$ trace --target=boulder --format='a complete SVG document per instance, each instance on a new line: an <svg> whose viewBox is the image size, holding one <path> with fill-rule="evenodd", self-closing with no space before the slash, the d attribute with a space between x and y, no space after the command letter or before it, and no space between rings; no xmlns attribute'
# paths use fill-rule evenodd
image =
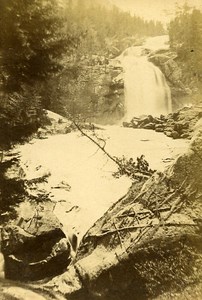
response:
<svg viewBox="0 0 202 300"><path fill-rule="evenodd" d="M36 210L30 218L25 218L21 217L18 221L17 225L7 225L2 230L2 250L5 260L5 274L6 278L14 280L24 280L22 281L38 280L47 277L56 275L62 272L67 267L71 260L70 256L71 248L69 241L66 237L58 220L52 213L47 211L38 213Z"/></svg>
<svg viewBox="0 0 202 300"><path fill-rule="evenodd" d="M154 131L155 127L155 124L153 123L149 123L142 126L144 127L142 128L147 129L153 129Z"/></svg>
<svg viewBox="0 0 202 300"><path fill-rule="evenodd" d="M164 130L165 135L169 137L172 137L172 132L167 130Z"/></svg>
<svg viewBox="0 0 202 300"><path fill-rule="evenodd" d="M161 132L159 133L164 132L164 128L162 127L157 127L159 128L155 128L156 133L157 132Z"/></svg>
<svg viewBox="0 0 202 300"><path fill-rule="evenodd" d="M173 130L171 133L172 138L174 139L178 139L180 136L180 135L177 131Z"/></svg>
<svg viewBox="0 0 202 300"><path fill-rule="evenodd" d="M142 126L149 123L152 123L154 119L153 116L149 115L147 116L143 116L138 119L138 123Z"/></svg>
<svg viewBox="0 0 202 300"><path fill-rule="evenodd" d="M189 107L184 107L176 111L165 116L156 117L148 116L135 117L129 122L124 122L123 126L128 127L136 128L153 129L157 132L164 132L167 136L175 139L182 138L190 139L192 135L193 129L197 122L201 119L202 113L202 106L191 106Z"/></svg>
<svg viewBox="0 0 202 300"><path fill-rule="evenodd" d="M164 125L162 124L156 124L155 127L155 131L158 132L164 132Z"/></svg>
<svg viewBox="0 0 202 300"><path fill-rule="evenodd" d="M132 122L125 122L125 121L122 123L123 127L133 127L131 123Z"/></svg>

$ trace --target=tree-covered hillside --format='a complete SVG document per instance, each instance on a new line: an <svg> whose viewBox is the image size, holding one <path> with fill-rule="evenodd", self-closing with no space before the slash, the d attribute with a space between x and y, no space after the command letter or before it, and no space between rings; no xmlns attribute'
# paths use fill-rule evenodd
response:
<svg viewBox="0 0 202 300"><path fill-rule="evenodd" d="M183 66L184 71L187 75L188 82L193 81L202 81L202 13L199 9L192 8L185 5L177 11L176 16L171 22L169 26L170 46L177 52L179 60Z"/></svg>
<svg viewBox="0 0 202 300"><path fill-rule="evenodd" d="M90 51L99 53L104 54L106 50L108 50L110 41L114 47L117 46L121 47L121 41L129 37L134 37L153 36L160 35L165 33L163 26L160 22L146 21L134 15L134 16L127 12L123 12L115 6L110 5L106 6L107 2L103 1L93 1L89 0L85 1L80 0L74 1L69 0L66 6L67 14L68 18L71 15L73 21L79 26L85 30L86 34L85 43L82 47L83 51L89 52ZM105 2L105 6L101 4Z"/></svg>

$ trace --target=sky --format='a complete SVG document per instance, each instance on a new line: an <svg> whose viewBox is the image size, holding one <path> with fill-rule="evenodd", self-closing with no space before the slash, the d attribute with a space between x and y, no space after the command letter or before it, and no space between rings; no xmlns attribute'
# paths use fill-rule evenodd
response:
<svg viewBox="0 0 202 300"><path fill-rule="evenodd" d="M123 9L130 12L149 20L153 19L156 20L162 21L163 23L167 23L173 15L176 7L176 4L181 5L185 3L185 0L110 0L111 3L114 4ZM190 6L194 6L198 8L202 9L202 0L188 0L186 1Z"/></svg>

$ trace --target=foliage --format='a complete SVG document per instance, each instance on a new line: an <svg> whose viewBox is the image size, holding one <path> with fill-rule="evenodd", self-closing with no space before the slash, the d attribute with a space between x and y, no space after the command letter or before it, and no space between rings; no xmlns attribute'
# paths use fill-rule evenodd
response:
<svg viewBox="0 0 202 300"><path fill-rule="evenodd" d="M90 53L104 55L109 54L114 49L116 53L121 50L121 44L123 43L125 48L131 45L129 39L127 38L136 37L136 41L141 36L151 36L160 35L165 33L163 26L160 22L146 21L139 17L130 15L130 13L119 10L116 6L110 7L106 7L100 3L102 1L86 1L78 0L73 2L69 0L67 7L67 14L70 10L76 24L80 26L86 33L85 39L83 39L80 49L80 53L88 54Z"/></svg>
<svg viewBox="0 0 202 300"><path fill-rule="evenodd" d="M28 135L37 129L40 125L43 119L43 112L41 104L40 98L37 93L35 88L30 86L21 86L21 92L15 92L11 93L2 92L0 96L0 145L5 149L9 147L11 141L16 141L20 140L22 136Z"/></svg>
<svg viewBox="0 0 202 300"><path fill-rule="evenodd" d="M186 71L190 74L190 77L200 80L202 79L202 13L200 10L190 7L185 4L182 8L179 8L174 19L170 23L169 27L170 47L177 51L179 59L187 65Z"/></svg>
<svg viewBox="0 0 202 300"><path fill-rule="evenodd" d="M3 140L13 139L16 134L20 137L28 129L29 133L37 128L43 115L42 110L43 99L45 84L53 74L57 73L62 67L62 59L63 54L70 55L77 46L81 37L81 32L74 32L70 30L71 24L64 20L62 12L62 8L57 0L17 0L0 0L0 24L1 28L0 35L0 68L1 72L0 79L0 107L1 111L0 116L0 122L1 144L7 142Z"/></svg>
<svg viewBox="0 0 202 300"><path fill-rule="evenodd" d="M77 38L68 33L64 29L63 20L60 16L60 9L56 0L45 1L35 0L30 1L26 0L1 0L0 5L0 24L1 22L0 45L2 58L1 59L1 65L3 77L3 82L7 89L11 90L15 90L20 88L22 82L31 83L35 80L46 78L47 75L58 70L60 66L58 59L65 51L70 51L74 48L77 41Z"/></svg>

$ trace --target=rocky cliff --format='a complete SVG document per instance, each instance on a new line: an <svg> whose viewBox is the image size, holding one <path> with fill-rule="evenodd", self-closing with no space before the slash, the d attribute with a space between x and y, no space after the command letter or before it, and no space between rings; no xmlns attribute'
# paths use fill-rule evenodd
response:
<svg viewBox="0 0 202 300"><path fill-rule="evenodd" d="M199 102L198 95L200 93L198 85L196 78L191 77L186 68L186 62L180 61L178 56L176 52L168 50L160 50L162 51L152 52L149 55L149 60L161 69L166 78L167 82L170 86L173 105L173 110L181 107L185 104L194 103Z"/></svg>

